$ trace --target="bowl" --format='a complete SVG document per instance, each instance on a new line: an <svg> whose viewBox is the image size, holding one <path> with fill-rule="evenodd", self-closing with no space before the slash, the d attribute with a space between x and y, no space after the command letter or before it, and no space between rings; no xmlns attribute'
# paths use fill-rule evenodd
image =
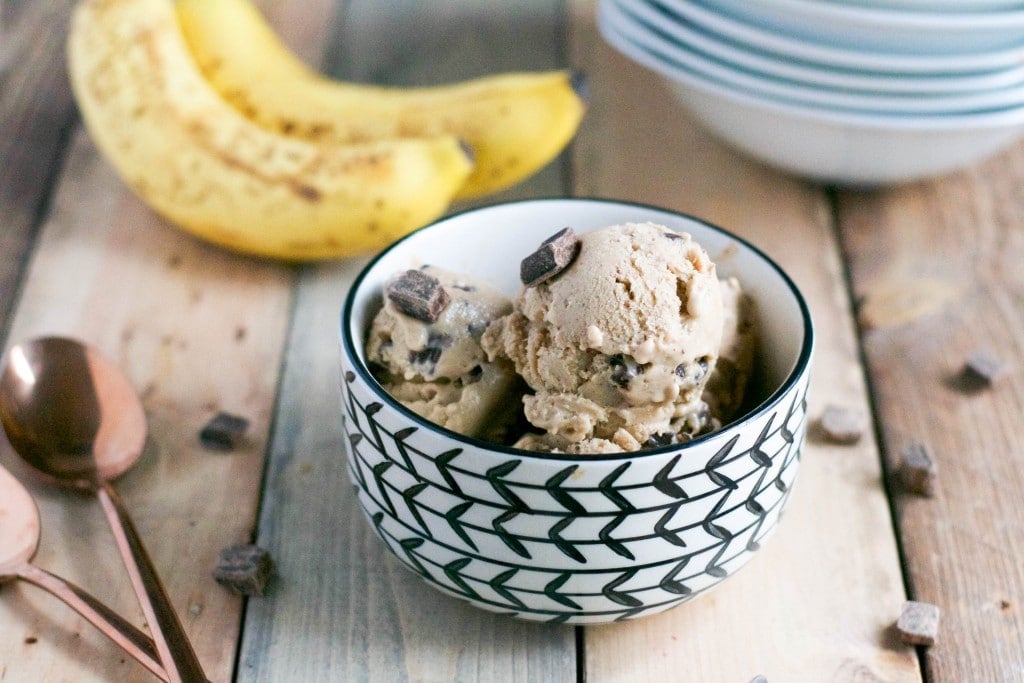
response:
<svg viewBox="0 0 1024 683"><path fill-rule="evenodd" d="M644 25L648 31L659 34L666 40L685 47L737 69L767 78L798 83L816 88L877 94L916 95L960 95L984 93L988 96L1006 97L1009 91L1020 101L1024 101L1024 64L997 70L965 74L909 74L862 71L794 59L762 50L755 46L735 42L699 27L650 0L618 0L617 5L632 18L621 19ZM992 102L982 102L981 106L992 106ZM955 103L962 108L964 103Z"/></svg>
<svg viewBox="0 0 1024 683"><path fill-rule="evenodd" d="M878 50L865 51L810 41L723 14L692 0L654 0L656 4L668 9L694 26L712 32L741 44L750 46L788 58L843 68L885 73L909 73L939 75L968 74L1017 67L1024 61L1024 46L980 50L975 52L958 54L915 54Z"/></svg>
<svg viewBox="0 0 1024 683"><path fill-rule="evenodd" d="M620 32L616 25L606 21L603 12L598 15L598 27L606 42L626 56L662 76L673 94L704 127L731 146L770 165L819 182L864 187L915 180L946 172L991 156L1016 141L1024 131L1024 107L981 113L941 116L877 114L836 110L756 95L700 73L668 62Z"/></svg>
<svg viewBox="0 0 1024 683"><path fill-rule="evenodd" d="M713 587L745 565L775 529L792 490L805 437L807 384L812 348L812 324L805 301L789 277L757 248L717 227L666 209L601 199L538 199L494 205L447 217L400 240L369 263L355 281L344 304L341 322L342 411L349 471L365 516L387 549L433 587L483 609L531 620L561 623L603 623L654 614L684 602ZM721 276L736 274L755 302L759 335L757 404L738 420L688 443L630 453L581 456L530 452L465 437L432 424L396 402L376 383L367 366L363 344L370 322L381 305L383 283L395 272L428 263L488 279L511 295L519 289L519 261L547 237L568 224L580 233L629 221L652 221L693 235L716 260Z"/></svg>
<svg viewBox="0 0 1024 683"><path fill-rule="evenodd" d="M931 12L837 4L812 0L693 0L720 12L792 36L821 44L841 46L862 51L883 51L920 55L926 54L949 55L1021 47L1024 42L1024 10L992 10L985 12Z"/></svg>
<svg viewBox="0 0 1024 683"><path fill-rule="evenodd" d="M751 94L801 104L809 104L831 109L887 114L945 115L1016 107L1024 108L1024 85L1018 84L988 92L934 94L858 92L795 79L791 62L766 60L768 69L790 71L785 78L766 74L762 63L760 72L707 51L708 46L715 51L715 44L707 45L698 34L695 41L681 40L686 30L665 14L660 14L640 0L616 2L609 0L600 6L606 22L613 24L619 32L672 66L692 70Z"/></svg>

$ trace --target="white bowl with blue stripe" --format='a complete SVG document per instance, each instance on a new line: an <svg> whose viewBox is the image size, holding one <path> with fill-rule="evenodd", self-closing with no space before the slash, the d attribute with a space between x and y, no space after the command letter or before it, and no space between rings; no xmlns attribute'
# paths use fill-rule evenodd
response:
<svg viewBox="0 0 1024 683"><path fill-rule="evenodd" d="M620 0L615 4L630 18L623 20L649 26L652 33L678 45L704 54L713 59L730 64L749 72L784 81L795 82L815 87L872 94L935 95L990 93L1015 89L1019 98L1024 92L1024 62L1000 69L964 74L883 72L836 67L828 64L786 57L754 45L736 41L695 24L656 0Z"/></svg>
<svg viewBox="0 0 1024 683"><path fill-rule="evenodd" d="M671 15L658 11L656 4L640 0L612 0L602 5L603 21L614 24L623 35L658 56L669 66L695 71L711 79L727 83L739 90L782 101L861 113L943 115L1005 109L1024 106L1024 83L1018 82L988 90L969 92L948 89L941 92L883 92L867 89L854 89L844 86L850 76L834 70L817 69L730 48L727 44L671 21ZM825 84L831 77L838 81L836 86ZM861 85L868 86L872 79L865 79ZM931 84L933 88L939 87L940 80Z"/></svg>
<svg viewBox="0 0 1024 683"><path fill-rule="evenodd" d="M818 0L695 0L690 4L701 4L722 14L730 15L751 24L767 27L781 33L821 44L840 46L862 51L881 51L919 55L953 55L1024 46L1024 10L992 10L984 12L933 12L848 5Z"/></svg>
<svg viewBox="0 0 1024 683"><path fill-rule="evenodd" d="M755 22L744 21L692 0L658 0L658 3L671 10L683 21L703 31L708 31L736 42L770 52L786 60L795 60L837 68L884 73L936 75L972 74L1016 67L1024 62L1024 45L1001 48L991 48L963 54L922 54L872 49L862 50L801 38Z"/></svg>
<svg viewBox="0 0 1024 683"><path fill-rule="evenodd" d="M736 78L720 79L710 72L669 61L649 48L648 41L624 31L616 13L610 11L612 0L599 2L598 27L605 40L624 55L662 76L680 102L709 130L734 147L769 164L813 180L846 185L869 186L925 178L973 163L992 155L1019 139L1024 131L1024 105L995 111L940 115L898 114L851 110L769 96L738 84Z"/></svg>

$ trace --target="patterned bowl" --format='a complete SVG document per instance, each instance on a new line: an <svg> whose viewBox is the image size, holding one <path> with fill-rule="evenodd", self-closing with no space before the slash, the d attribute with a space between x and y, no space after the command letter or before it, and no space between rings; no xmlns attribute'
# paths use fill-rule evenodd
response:
<svg viewBox="0 0 1024 683"><path fill-rule="evenodd" d="M786 274L755 247L722 230L685 215L642 205L594 199L541 199L501 204L452 215L404 238L374 259L357 278L345 302L341 325L342 403L350 474L365 515L385 546L429 584L478 607L530 620L577 623L602 623L657 613L688 600L723 580L749 561L775 527L794 484L805 434L807 381L812 348L812 323L803 297ZM722 276L737 275L755 302L759 339L756 403L741 419L691 442L627 454L580 456L535 453L470 439L425 421L392 399L370 375L362 344L373 316L381 306L383 282L395 272L429 263L488 279L511 294L517 291L519 261L544 239L568 224L579 233L618 223L649 220L693 235L708 251Z"/></svg>

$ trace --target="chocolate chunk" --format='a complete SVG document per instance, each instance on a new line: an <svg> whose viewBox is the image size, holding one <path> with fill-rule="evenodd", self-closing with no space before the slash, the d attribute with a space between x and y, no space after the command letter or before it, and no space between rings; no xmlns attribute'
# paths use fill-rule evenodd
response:
<svg viewBox="0 0 1024 683"><path fill-rule="evenodd" d="M456 283L452 285L454 288L468 293L475 292L477 288L473 285L462 283Z"/></svg>
<svg viewBox="0 0 1024 683"><path fill-rule="evenodd" d="M628 387L631 379L643 373L644 368L631 356L623 354L617 354L609 358L609 364L612 369L611 380L620 387L624 389Z"/></svg>
<svg viewBox="0 0 1024 683"><path fill-rule="evenodd" d="M472 322L467 326L467 330L472 337L479 338L484 332L488 326L488 321L477 320Z"/></svg>
<svg viewBox="0 0 1024 683"><path fill-rule="evenodd" d="M933 461L924 445L918 442L913 442L904 448L901 452L900 476L903 487L906 491L929 497L934 495L936 479L936 469Z"/></svg>
<svg viewBox="0 0 1024 683"><path fill-rule="evenodd" d="M977 387L991 387L1008 374L1006 364L991 351L987 349L979 349L970 354L966 359L963 371L964 377Z"/></svg>
<svg viewBox="0 0 1024 683"><path fill-rule="evenodd" d="M387 297L400 312L420 321L430 323L435 322L450 302L450 296L437 278L416 270L407 270L404 274L389 283L386 289Z"/></svg>
<svg viewBox="0 0 1024 683"><path fill-rule="evenodd" d="M914 601L906 601L896 625L902 640L906 644L930 646L936 642L940 615L940 609L935 605L927 603Z"/></svg>
<svg viewBox="0 0 1024 683"><path fill-rule="evenodd" d="M224 412L219 412L202 428L199 434L200 443L207 449L222 451L231 451L237 446L248 427L250 423L246 418Z"/></svg>
<svg viewBox="0 0 1024 683"><path fill-rule="evenodd" d="M570 226L546 239L536 251L521 261L520 275L522 283L527 286L533 286L541 283L561 273L578 255L581 243Z"/></svg>
<svg viewBox="0 0 1024 683"><path fill-rule="evenodd" d="M841 406L827 405L819 421L819 426L822 434L829 442L840 444L853 444L860 440L865 429L866 423L865 416L861 411Z"/></svg>
<svg viewBox="0 0 1024 683"><path fill-rule="evenodd" d="M431 334L428 338L427 346L423 350L409 352L409 363L415 365L433 365L437 363L444 349L452 345L452 337L446 334Z"/></svg>
<svg viewBox="0 0 1024 683"><path fill-rule="evenodd" d="M707 356L699 358L695 363L681 363L675 368L674 373L679 377L683 379L688 379L691 385L695 386L701 382L708 373L709 365L709 358Z"/></svg>
<svg viewBox="0 0 1024 683"><path fill-rule="evenodd" d="M677 438L677 434L670 432L652 434L644 443L644 447L656 447L670 445L676 442Z"/></svg>
<svg viewBox="0 0 1024 683"><path fill-rule="evenodd" d="M218 562L213 574L215 580L236 594L247 595L262 595L267 582L273 571L273 563L268 551L255 545L245 544L227 547L220 551Z"/></svg>
<svg viewBox="0 0 1024 683"><path fill-rule="evenodd" d="M662 233L665 237L671 240L682 240L683 236L678 233L670 231L667 231Z"/></svg>

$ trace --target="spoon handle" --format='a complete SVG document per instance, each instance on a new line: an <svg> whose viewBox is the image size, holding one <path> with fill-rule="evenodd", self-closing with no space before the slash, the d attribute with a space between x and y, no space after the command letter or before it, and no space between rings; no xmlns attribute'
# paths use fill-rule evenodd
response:
<svg viewBox="0 0 1024 683"><path fill-rule="evenodd" d="M108 481L101 481L97 490L97 495L113 532L114 537L146 619L150 626L158 653L171 683L203 683L207 681L205 675L152 562L120 498Z"/></svg>
<svg viewBox="0 0 1024 683"><path fill-rule="evenodd" d="M101 632L163 681L167 681L167 676L162 665L159 663L157 651L153 641L148 636L107 606L75 585L31 564L23 563L13 571L18 577L48 592L72 608Z"/></svg>

